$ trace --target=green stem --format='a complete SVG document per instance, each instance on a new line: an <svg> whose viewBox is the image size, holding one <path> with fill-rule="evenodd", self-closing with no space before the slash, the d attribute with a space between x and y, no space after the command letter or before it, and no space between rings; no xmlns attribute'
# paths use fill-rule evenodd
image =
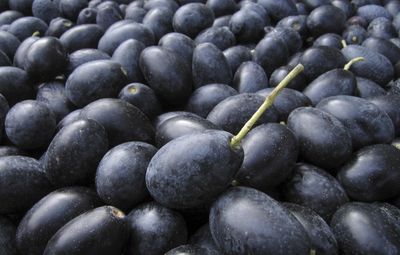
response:
<svg viewBox="0 0 400 255"><path fill-rule="evenodd" d="M39 36L40 34L40 32L39 31L35 31L32 35L33 36Z"/></svg>
<svg viewBox="0 0 400 255"><path fill-rule="evenodd" d="M361 61L365 61L365 58L361 57L357 57L352 59L344 66L344 70L348 71L353 64Z"/></svg>
<svg viewBox="0 0 400 255"><path fill-rule="evenodd" d="M247 122L243 127L238 134L231 139L231 147L235 147L239 145L243 139L266 110L271 107L274 101L279 94L282 90L284 88L300 73L304 70L304 66L302 64L298 64L278 85L270 94L265 100L258 110L254 114Z"/></svg>
<svg viewBox="0 0 400 255"><path fill-rule="evenodd" d="M316 250L312 249L310 251L310 255L316 255Z"/></svg>
<svg viewBox="0 0 400 255"><path fill-rule="evenodd" d="M392 145L396 148L400 150L400 143L393 143Z"/></svg>
<svg viewBox="0 0 400 255"><path fill-rule="evenodd" d="M347 47L347 44L345 40L341 40L342 47L345 48Z"/></svg>

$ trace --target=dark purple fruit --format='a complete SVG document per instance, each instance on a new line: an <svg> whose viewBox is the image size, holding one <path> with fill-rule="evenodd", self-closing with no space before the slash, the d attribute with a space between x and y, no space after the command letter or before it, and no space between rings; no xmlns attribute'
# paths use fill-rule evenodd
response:
<svg viewBox="0 0 400 255"><path fill-rule="evenodd" d="M54 185L59 187L92 183L97 166L101 159L108 149L108 143L106 131L100 124L92 120L78 120L66 126L59 131L50 144L47 150L43 163L47 176ZM86 146L90 143L90 147Z"/></svg>
<svg viewBox="0 0 400 255"><path fill-rule="evenodd" d="M215 124L224 130L233 134L237 134L244 125L262 104L266 99L262 96L257 94L251 93L243 93L229 97L222 101L214 107L208 115L207 119ZM278 114L275 108L272 106L265 112L257 122L257 126L265 123L274 122L278 121Z"/></svg>
<svg viewBox="0 0 400 255"><path fill-rule="evenodd" d="M367 202L380 201L395 197L400 194L400 188L397 184L400 180L400 172L397 170L400 166L400 150L391 145L385 144L378 144L365 147L356 152L350 160L339 170L337 178L351 198L358 201L363 201Z"/></svg>
<svg viewBox="0 0 400 255"><path fill-rule="evenodd" d="M148 193L145 182L145 175L148 164L157 150L154 146L141 142L127 142L119 145L108 151L100 162L97 171L95 180L97 193L104 202L122 209L127 212L147 197Z"/></svg>
<svg viewBox="0 0 400 255"><path fill-rule="evenodd" d="M2 206L0 208L0 212L2 215L6 214L23 213L44 196L50 192L53 188L47 178L40 162L32 158L20 156L7 156L5 157L0 157L0 198L2 202Z"/></svg>
<svg viewBox="0 0 400 255"><path fill-rule="evenodd" d="M301 107L293 111L289 116L287 122L288 128L294 133L297 138L299 143L300 155L304 160L323 168L334 169L340 166L350 158L352 153L352 145L350 133L342 123L333 115L312 107ZM311 128L314 132L309 132Z"/></svg>
<svg viewBox="0 0 400 255"><path fill-rule="evenodd" d="M50 142L54 134L56 126L56 118L52 111L47 106L47 105L41 102L33 100L26 100L20 102L13 106L7 114L5 121L5 130L8 138L18 147L22 149L36 149L46 147Z"/></svg>
<svg viewBox="0 0 400 255"><path fill-rule="evenodd" d="M328 222L339 207L349 201L349 199L344 189L338 181L324 170L309 164L298 163L294 169L292 174L284 185L283 192L286 201L302 205L311 209L318 213L322 218Z"/></svg>
<svg viewBox="0 0 400 255"><path fill-rule="evenodd" d="M229 186L234 176L238 170L242 162L243 156L243 152L241 148L232 148L230 144L231 135L227 132L211 130L180 137L170 142L161 148L151 160L146 173L146 185L152 197L158 202L170 208L194 208L208 204L212 201ZM218 172L218 178L215 177Z"/></svg>
<svg viewBox="0 0 400 255"><path fill-rule="evenodd" d="M154 255L163 254L173 248L186 243L187 239L187 229L186 224L183 218L179 213L153 202L145 203L133 209L127 216L127 221L129 226L130 238L126 248L126 255Z"/></svg>
<svg viewBox="0 0 400 255"><path fill-rule="evenodd" d="M274 188L283 182L290 174L296 162L298 154L298 149L297 140L293 133L285 126L280 124L262 124L250 131L247 136L243 139L242 146L244 153L244 159L242 165L235 178L241 185L252 187L262 191L266 191Z"/></svg>
<svg viewBox="0 0 400 255"><path fill-rule="evenodd" d="M119 63L108 60L99 60L95 61L92 61L79 66L75 69L67 79L65 88L67 96L72 103L78 107L82 107L101 98L107 98L116 97L121 89L128 83L125 71Z"/></svg>
<svg viewBox="0 0 400 255"><path fill-rule="evenodd" d="M28 255L42 255L47 243L54 234L62 227L72 219L89 210L93 209L101 204L100 201L95 192L85 187L70 187L54 191L43 198L32 207L25 215L22 219L18 227L16 235L16 241L18 249L21 253Z"/></svg>
<svg viewBox="0 0 400 255"><path fill-rule="evenodd" d="M310 243L306 231L291 213L286 208L264 193L251 188L241 187L234 187L223 193L213 205L210 214L210 227L212 235L218 246L226 254L243 254L266 255L310 254Z"/></svg>
<svg viewBox="0 0 400 255"><path fill-rule="evenodd" d="M103 206L84 213L70 221L59 230L57 232L49 241L43 254L46 255L60 255L64 254L75 255L87 254L108 255L121 255L129 237L128 230L128 226L126 222L124 213L116 208L111 206Z"/></svg>
<svg viewBox="0 0 400 255"><path fill-rule="evenodd" d="M231 96L238 94L236 90L229 86L225 84L209 84L196 89L191 95L191 96L187 102L185 109L189 112L192 112L204 118L206 118L210 111L219 103L225 99Z"/></svg>

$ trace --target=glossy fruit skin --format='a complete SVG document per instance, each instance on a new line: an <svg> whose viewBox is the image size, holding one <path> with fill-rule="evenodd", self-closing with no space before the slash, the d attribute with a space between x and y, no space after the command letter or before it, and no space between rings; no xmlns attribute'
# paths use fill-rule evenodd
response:
<svg viewBox="0 0 400 255"><path fill-rule="evenodd" d="M33 98L34 96L33 90L31 86L31 83L26 72L24 70L14 67L9 66L5 67L0 67L0 92L6 99L10 107L14 105L18 102L26 99Z"/></svg>
<svg viewBox="0 0 400 255"><path fill-rule="evenodd" d="M334 235L331 229L327 223L316 213L311 209L297 204L289 203L285 203L284 206L292 213L305 229L309 237L311 242L311 246L315 249L316 254L331 255L338 255L338 245Z"/></svg>
<svg viewBox="0 0 400 255"><path fill-rule="evenodd" d="M345 163L350 158L352 151L352 144L350 134L342 123L332 115L316 108L308 107L302 107L292 111L287 120L287 126L293 132L299 141L300 156L307 161L320 167L330 169L334 169ZM310 133L310 129L312 129L313 133Z"/></svg>
<svg viewBox="0 0 400 255"><path fill-rule="evenodd" d="M18 254L16 246L15 241L16 226L6 217L1 215L0 220L0 253L4 255L14 255Z"/></svg>
<svg viewBox="0 0 400 255"><path fill-rule="evenodd" d="M189 37L185 35L180 33L173 32L165 35L159 40L158 45L166 49L174 52L187 62L190 67L192 63L192 58L193 52L195 45L193 40Z"/></svg>
<svg viewBox="0 0 400 255"><path fill-rule="evenodd" d="M126 250L126 255L152 255L163 254L173 248L186 243L187 239L187 229L186 224L182 216L177 212L162 206L153 201L148 203L142 204L135 208L127 215L127 219L129 227L130 237Z"/></svg>
<svg viewBox="0 0 400 255"><path fill-rule="evenodd" d="M0 157L9 156L24 156L24 152L16 147L14 146L0 146Z"/></svg>
<svg viewBox="0 0 400 255"><path fill-rule="evenodd" d="M346 20L346 16L344 12L340 9L334 6L330 5L324 5L314 9L309 15L307 19L307 25L311 32L316 36L318 36L327 33L333 33L340 34L344 28Z"/></svg>
<svg viewBox="0 0 400 255"><path fill-rule="evenodd" d="M0 94L0 128L4 131L5 123L6 116L10 108L7 101L4 96ZM0 140L2 139L3 135L2 131L0 134Z"/></svg>
<svg viewBox="0 0 400 255"><path fill-rule="evenodd" d="M343 166L339 170L337 177L349 196L355 200L369 202L386 200L400 194L400 188L397 184L400 179L400 174L397 169L400 167L400 150L391 145L383 144L377 144L375 145L367 146L357 151L349 161Z"/></svg>
<svg viewBox="0 0 400 255"><path fill-rule="evenodd" d="M300 107L310 106L311 102L309 98L302 93L293 89L284 88L276 98L273 104L275 108L278 113L278 121L282 121L286 122L288 117L292 111ZM272 92L274 88L267 88L256 92L256 93L266 98Z"/></svg>
<svg viewBox="0 0 400 255"><path fill-rule="evenodd" d="M286 201L302 205L313 210L321 216L325 221L329 222L332 216L339 207L349 201L349 199L344 189L338 181L332 176L322 169L309 164L302 163L298 163L293 170L293 173L284 185L283 191Z"/></svg>
<svg viewBox="0 0 400 255"><path fill-rule="evenodd" d="M87 7L88 0L60 0L59 3L59 8L62 15L64 17L68 18L68 19L76 21L81 10Z"/></svg>
<svg viewBox="0 0 400 255"><path fill-rule="evenodd" d="M175 116L165 121L157 128L156 133L156 139L155 137L157 147L160 148L172 140L184 135L196 133L211 129L212 130L221 130L216 125L209 121L200 117L190 116Z"/></svg>
<svg viewBox="0 0 400 255"><path fill-rule="evenodd" d="M58 123L56 129L57 132L67 125L71 124L71 123L81 119L79 114L80 114L81 109L78 109L73 111L67 115L61 120Z"/></svg>
<svg viewBox="0 0 400 255"><path fill-rule="evenodd" d="M368 23L369 22L370 22L376 18L380 17L384 17L391 20L392 18L391 14L383 7L378 5L372 4L371 5L367 5L357 8L357 15L362 17L366 19Z"/></svg>
<svg viewBox="0 0 400 255"><path fill-rule="evenodd" d="M228 27L217 27L213 26L201 32L195 39L195 43L198 44L204 43L208 42L213 44L219 48L222 51L226 49L235 45L236 43L235 35L230 31Z"/></svg>
<svg viewBox="0 0 400 255"><path fill-rule="evenodd" d="M269 77L275 69L283 65L287 62L289 56L289 52L287 47L283 40L277 37L273 37L268 35L261 40L260 40L254 50L255 50L253 56L253 61L254 61L264 68L264 70Z"/></svg>
<svg viewBox="0 0 400 255"><path fill-rule="evenodd" d="M71 21L67 19L60 17L58 17L51 20L48 28L45 34L45 36L52 36L58 38L64 33L70 29L74 26L74 23Z"/></svg>
<svg viewBox="0 0 400 255"><path fill-rule="evenodd" d="M10 33L9 32L1 31L0 32L0 50L4 52L7 55L10 60L13 60L15 53L20 45L20 43L19 39Z"/></svg>
<svg viewBox="0 0 400 255"><path fill-rule="evenodd" d="M110 55L112 55L115 50L120 44L129 39L135 39L143 43L147 47L154 44L154 40L155 41L153 32L148 28L143 25L142 24L127 20L124 20L125 23L122 24L113 28L111 27L118 23L115 23L107 30L100 40L98 45L98 49Z"/></svg>
<svg viewBox="0 0 400 255"><path fill-rule="evenodd" d="M95 182L96 186L96 190L100 198L106 203L117 207L127 212L147 197L148 193L145 182L145 175L149 162L157 150L154 146L141 142L127 142L117 146L108 151L101 160L97 169Z"/></svg>
<svg viewBox="0 0 400 255"><path fill-rule="evenodd" d="M39 35L44 35L48 27L46 23L40 19L35 17L23 17L16 20L12 23L11 23L9 28L8 31L9 32L16 36L21 42L32 35L32 34L37 31L41 34Z"/></svg>
<svg viewBox="0 0 400 255"><path fill-rule="evenodd" d="M215 83L221 83L230 85L232 81L232 72L228 63L225 57L221 51L214 45L210 43L203 43L196 46L193 52L192 69L192 73L194 85L194 88L198 88L205 85ZM218 70L218 72L215 71Z"/></svg>
<svg viewBox="0 0 400 255"><path fill-rule="evenodd" d="M340 35L333 33L327 33L320 36L314 41L313 46L327 46L335 48L340 49L342 48L341 41L343 39Z"/></svg>
<svg viewBox="0 0 400 255"><path fill-rule="evenodd" d="M223 53L230 67L233 74L237 71L237 69L243 62L252 60L252 55L249 48L244 46L238 45L229 48L223 51Z"/></svg>
<svg viewBox="0 0 400 255"><path fill-rule="evenodd" d="M371 21L367 28L368 34L369 36L374 37L385 39L390 39L394 37L397 37L397 32L392 23L389 19L383 17L379 17Z"/></svg>
<svg viewBox="0 0 400 255"><path fill-rule="evenodd" d="M139 23L143 21L143 19L147 12L148 11L140 7L136 6L129 4L131 5L128 5L125 11L125 19L129 19Z"/></svg>
<svg viewBox="0 0 400 255"><path fill-rule="evenodd" d="M233 14L229 21L229 28L235 36L237 38L238 42L245 43L257 42L263 35L263 28L267 25L265 21L262 16L261 16L256 12L250 9L242 9L238 11Z"/></svg>
<svg viewBox="0 0 400 255"><path fill-rule="evenodd" d="M98 60L106 60L111 59L109 55L99 50L95 49L81 49L83 50L78 50L74 52L69 55L69 62L64 75L68 76L79 66L88 62Z"/></svg>
<svg viewBox="0 0 400 255"><path fill-rule="evenodd" d="M77 24L92 24L96 23L97 9L88 7L81 10L76 21Z"/></svg>
<svg viewBox="0 0 400 255"><path fill-rule="evenodd" d="M398 48L395 44L388 40L380 38L374 38L372 37L365 40L362 45L363 46L371 50L379 53L383 55L389 59L391 61L392 65L395 65L400 59L400 48Z"/></svg>
<svg viewBox="0 0 400 255"><path fill-rule="evenodd" d="M133 39L129 39L120 44L113 54L111 60L119 63L124 69L127 73L128 81L131 82L139 82L144 81L143 75L141 72L139 65L139 61L140 53L145 49L145 45L139 41Z"/></svg>
<svg viewBox="0 0 400 255"><path fill-rule="evenodd" d="M149 87L143 84L139 83L132 83L125 86L120 92L118 97L123 100L137 107L151 120L153 119L162 112L162 107L154 91Z"/></svg>
<svg viewBox="0 0 400 255"><path fill-rule="evenodd" d="M368 34L365 28L359 25L349 25L343 32L343 37L347 44L356 44L360 45L368 38Z"/></svg>
<svg viewBox="0 0 400 255"><path fill-rule="evenodd" d="M229 97L222 101L214 107L208 115L207 119L218 126L224 130L233 134L237 134L244 125L262 104L266 100L263 96L253 93L243 93L233 96ZM278 114L274 106L271 106L260 118L255 125L272 122L276 122L278 118Z"/></svg>
<svg viewBox="0 0 400 255"><path fill-rule="evenodd" d="M103 206L84 213L70 221L59 230L57 232L49 241L43 254L46 255L59 255L63 254L78 255L82 254L93 255L120 255L122 252L128 238L128 227L123 214L121 211L114 207L108 206ZM92 244L96 242L96 246Z"/></svg>
<svg viewBox="0 0 400 255"><path fill-rule="evenodd" d="M300 63L304 65L304 73L308 81L312 81L313 80L322 74L330 70L337 68L343 68L346 63L346 59L341 52L337 49L325 46L316 46L318 47L313 47L306 49L300 58Z"/></svg>
<svg viewBox="0 0 400 255"><path fill-rule="evenodd" d="M52 138L56 127L56 120L52 111L43 103L33 100L25 100L13 106L7 114L5 121L5 130L8 137L14 144L20 148L27 149L33 149L42 148L48 145Z"/></svg>
<svg viewBox="0 0 400 255"><path fill-rule="evenodd" d="M311 101L314 106L318 104L322 99L332 96L341 95L354 95L356 87L356 79L354 75L349 71L342 69L334 69L319 76L309 84L303 91L304 95L308 97Z"/></svg>
<svg viewBox="0 0 400 255"><path fill-rule="evenodd" d="M80 117L83 118L92 119L101 124L105 129L107 133L110 146L114 146L129 141L141 141L149 143L152 143L154 139L154 130L148 118L136 107L120 99L107 98L98 100L88 105L81 110Z"/></svg>
<svg viewBox="0 0 400 255"><path fill-rule="evenodd" d="M23 64L24 68L31 78L42 81L52 79L63 72L67 66L68 60L67 52L62 44L57 38L51 37L44 37L32 43L32 45L28 48Z"/></svg>
<svg viewBox="0 0 400 255"><path fill-rule="evenodd" d="M70 29L61 35L60 40L61 42L69 53L72 53L78 50L83 49L92 48L96 48L101 37L103 36L104 32L101 27L95 24L84 24L82 25L78 25Z"/></svg>
<svg viewBox="0 0 400 255"><path fill-rule="evenodd" d="M293 133L285 126L280 124L270 123L261 125L251 130L242 142L242 146L244 153L244 159L242 165L235 178L241 185L248 186L263 191L271 190L283 182L290 174L296 162L298 154L298 149L297 140Z"/></svg>
<svg viewBox="0 0 400 255"><path fill-rule="evenodd" d="M12 10L5 10L7 11L3 11L0 15L0 26L10 24L14 21L18 19L19 18L23 17L23 14L20 12Z"/></svg>
<svg viewBox="0 0 400 255"><path fill-rule="evenodd" d="M310 244L306 232L302 226L290 212L276 201L264 193L251 188L241 187L234 187L223 193L213 205L210 214L210 227L213 238L224 253L233 255L246 254L262 255L277 254L309 254Z"/></svg>
<svg viewBox="0 0 400 255"><path fill-rule="evenodd" d="M79 66L75 69L67 79L65 87L67 96L74 105L81 107L88 105L90 103L102 98L116 97L121 89L128 83L126 74L119 63L109 60L99 60L95 61L92 61Z"/></svg>
<svg viewBox="0 0 400 255"><path fill-rule="evenodd" d="M146 26L152 30L155 38L155 41L158 42L162 36L168 33L173 31L172 22L173 17L174 13L173 11L163 6L161 7L162 6L153 9L150 9L144 17L142 23Z"/></svg>
<svg viewBox="0 0 400 255"><path fill-rule="evenodd" d="M355 75L370 79L383 86L387 84L393 78L394 74L393 66L387 58L380 54L370 50L362 46L354 45L350 45L342 49L342 52L348 61L356 57L364 57L366 61L359 62L352 65L350 69Z"/></svg>
<svg viewBox="0 0 400 255"><path fill-rule="evenodd" d="M40 163L36 160L32 158L20 156L7 156L0 158L1 167L0 168L0 188L0 197L2 204L0 211L1 214L21 213L30 208L35 203L52 190L52 186L46 177L43 169Z"/></svg>
<svg viewBox="0 0 400 255"><path fill-rule="evenodd" d="M31 255L42 255L47 243L54 234L62 227L71 220L79 215L100 205L101 203L95 192L85 187L69 187L54 191L43 198L38 202L25 214L18 227L16 235L16 241L18 250L24 254Z"/></svg>
<svg viewBox="0 0 400 255"><path fill-rule="evenodd" d="M187 244L189 245L182 245L175 248L164 254L167 255L179 255L183 254L190 255L202 255L206 254L207 250L201 247L200 247L193 245Z"/></svg>
<svg viewBox="0 0 400 255"><path fill-rule="evenodd" d="M214 255L221 254L221 253L214 240L211 233L209 224L207 223L198 229L190 238L188 242L189 244L201 247L207 250L207 251L206 255Z"/></svg>
<svg viewBox="0 0 400 255"><path fill-rule="evenodd" d="M291 70L293 70L294 66L290 65L285 65L287 66L282 66L274 70L270 77L269 83L271 87L276 87L287 75ZM286 87L287 88L296 90L301 91L307 86L307 82L306 77L304 74L305 73L301 73L293 79L289 83Z"/></svg>
<svg viewBox="0 0 400 255"><path fill-rule="evenodd" d="M165 103L169 105L180 105L184 103L190 95L192 87L190 68L184 60L180 58L180 56L175 53L158 46L149 47L142 51L139 62L140 68L148 84Z"/></svg>
<svg viewBox="0 0 400 255"><path fill-rule="evenodd" d="M303 44L300 34L293 28L289 27L274 27L267 35L271 37L277 37L282 39L286 45L290 55L292 55L297 52L302 48Z"/></svg>
<svg viewBox="0 0 400 255"><path fill-rule="evenodd" d="M89 183L91 179L94 175L98 164L102 157L107 152L108 144L107 135L105 129L99 124L92 120L79 120L68 125L59 131L50 144L46 153L43 164L48 178L54 185L59 187L83 184ZM86 144L92 144L88 148Z"/></svg>
<svg viewBox="0 0 400 255"><path fill-rule="evenodd" d="M101 27L103 31L105 31L113 24L123 19L123 14L119 6L116 2L108 1L104 1L106 2L101 2L97 7L96 24L97 24Z"/></svg>
<svg viewBox="0 0 400 255"><path fill-rule="evenodd" d="M38 88L36 96L37 101L46 104L50 111L52 111L55 117L57 123L68 114L74 110L75 110L75 107L69 99L67 98L64 85L63 83L58 81L53 81L55 82L50 82L41 84Z"/></svg>
<svg viewBox="0 0 400 255"><path fill-rule="evenodd" d="M269 84L267 75L265 74L264 70L261 66L256 63L252 61L248 61L241 64L237 70L234 76L233 83L233 87L240 93L254 93L262 89L267 88Z"/></svg>
<svg viewBox="0 0 400 255"><path fill-rule="evenodd" d="M390 143L394 138L394 126L388 115L378 107L364 99L351 96L335 96L322 100L316 107L319 109L334 115L346 128L349 131L354 149L357 149L367 145L382 143Z"/></svg>
<svg viewBox="0 0 400 255"><path fill-rule="evenodd" d="M222 192L227 188L238 170L243 159L243 152L241 148L231 148L230 143L232 137L229 133L222 131L211 130L200 133L191 134L180 137L168 143L159 150L151 160L146 173L146 185L152 197L158 202L170 208L195 208L210 203ZM218 178L214 177L218 172Z"/></svg>
<svg viewBox="0 0 400 255"><path fill-rule="evenodd" d="M14 55L13 61L13 65L16 67L24 69L22 68L24 68L23 64L26 54L27 51L32 44L40 38L36 36L32 36L20 42L22 43L20 45L17 49Z"/></svg>
<svg viewBox="0 0 400 255"><path fill-rule="evenodd" d="M365 254L390 255L398 254L400 250L400 244L398 236L400 226L398 221L400 212L395 207L382 203L371 204L369 203L353 202L344 205L336 212L331 222L331 226L339 245L340 252L345 255L354 254L358 255Z"/></svg>
<svg viewBox="0 0 400 255"><path fill-rule="evenodd" d="M303 40L307 38L308 37L310 32L307 26L307 19L308 15L296 15L294 16L289 16L282 19L276 24L276 27L288 27L293 29L299 33Z"/></svg>
<svg viewBox="0 0 400 255"><path fill-rule="evenodd" d="M227 98L234 95L237 95L238 93L235 89L225 84L208 84L197 89L192 93L186 104L185 109L187 111L192 112L204 118L206 118L209 113L218 103Z"/></svg>
<svg viewBox="0 0 400 255"><path fill-rule="evenodd" d="M292 16L297 14L297 10L295 5L293 1L289 0L276 1L272 0L261 0L257 2L266 9L271 17L272 18L276 21L278 21L288 16Z"/></svg>
<svg viewBox="0 0 400 255"><path fill-rule="evenodd" d="M214 20L214 14L210 8L205 5L201 3L190 3L182 6L175 12L173 19L173 27L176 32L182 33L189 36L189 37L194 38L198 33L206 28L211 26Z"/></svg>
<svg viewBox="0 0 400 255"><path fill-rule="evenodd" d="M51 20L55 18L60 17L60 12L56 2L51 0L34 0L32 4L32 13L35 17L39 18L48 24L49 24Z"/></svg>
<svg viewBox="0 0 400 255"><path fill-rule="evenodd" d="M237 8L237 5L235 1L233 0L207 0L206 5L208 7L212 10L216 17L218 17L231 14L235 12Z"/></svg>
<svg viewBox="0 0 400 255"><path fill-rule="evenodd" d="M387 94L386 90L384 89L378 84L368 79L367 79L360 77L356 77L357 85L356 92L355 90L355 95L362 98L369 98L377 96L382 96Z"/></svg>
<svg viewBox="0 0 400 255"><path fill-rule="evenodd" d="M196 114L191 112L183 111L168 111L170 112L166 112L159 115L153 120L153 126L157 129L167 120L174 117L179 116L189 116L200 117Z"/></svg>
<svg viewBox="0 0 400 255"><path fill-rule="evenodd" d="M395 129L395 136L398 137L400 136L400 95L381 95L383 96L374 97L369 99L369 101L373 103L379 107L382 110L387 113L390 118L391 119Z"/></svg>

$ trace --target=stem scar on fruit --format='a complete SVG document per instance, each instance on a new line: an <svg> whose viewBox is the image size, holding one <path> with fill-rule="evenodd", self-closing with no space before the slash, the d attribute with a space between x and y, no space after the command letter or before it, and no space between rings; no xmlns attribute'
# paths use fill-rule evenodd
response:
<svg viewBox="0 0 400 255"><path fill-rule="evenodd" d="M283 89L300 73L304 70L304 66L301 64L299 64L290 72L286 76L271 93L272 94L268 95L263 103L259 108L253 115L246 123L236 136L232 137L230 144L232 148L236 147L240 144L242 140L247 134L262 115L268 108L272 106L276 98Z"/></svg>

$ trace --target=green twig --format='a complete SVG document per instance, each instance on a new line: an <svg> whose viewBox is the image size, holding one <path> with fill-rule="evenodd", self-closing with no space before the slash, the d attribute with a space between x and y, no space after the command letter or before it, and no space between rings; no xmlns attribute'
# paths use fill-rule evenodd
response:
<svg viewBox="0 0 400 255"><path fill-rule="evenodd" d="M361 57L357 57L352 59L344 66L344 70L348 71L353 64L361 61L365 61L365 58Z"/></svg>
<svg viewBox="0 0 400 255"><path fill-rule="evenodd" d="M262 105L260 107L243 127L238 134L231 139L231 147L235 147L239 145L243 139L266 110L271 107L274 101L278 95L282 90L284 88L300 73L304 70L304 66L302 64L298 64L278 85L266 98Z"/></svg>

